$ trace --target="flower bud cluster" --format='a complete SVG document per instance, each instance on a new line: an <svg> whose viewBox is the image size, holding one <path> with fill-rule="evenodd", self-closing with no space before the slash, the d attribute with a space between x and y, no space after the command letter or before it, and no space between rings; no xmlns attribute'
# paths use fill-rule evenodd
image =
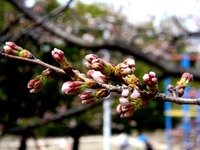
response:
<svg viewBox="0 0 200 150"><path fill-rule="evenodd" d="M46 83L47 79L52 78L53 76L53 71L50 69L48 68L42 72L41 75L39 75L36 77L30 80L27 85L27 88L30 89L30 93L35 93L39 92Z"/></svg>
<svg viewBox="0 0 200 150"><path fill-rule="evenodd" d="M99 71L103 74L107 76L109 76L113 73L114 69L114 66L112 64L104 62L103 60L96 55L94 54L89 54L88 56L87 54L85 58L87 62L85 63L86 67L90 69L94 69L95 71Z"/></svg>
<svg viewBox="0 0 200 150"><path fill-rule="evenodd" d="M115 67L115 72L114 72L116 76L126 76L132 74L133 74L133 73L135 70L135 61L133 59L127 58L127 59L123 61L125 62L120 63L116 66Z"/></svg>
<svg viewBox="0 0 200 150"><path fill-rule="evenodd" d="M25 58L33 59L34 57L29 51L20 47L13 42L6 42L6 46L5 44L4 49L5 53L12 55L13 55Z"/></svg>
<svg viewBox="0 0 200 150"><path fill-rule="evenodd" d="M189 73L186 72L182 74L180 81L178 81L176 87L175 87L177 95L180 97L184 94L184 91L185 89L188 85L193 79L193 75ZM167 88L170 90L170 87Z"/></svg>
<svg viewBox="0 0 200 150"><path fill-rule="evenodd" d="M148 72L150 73L144 75L143 77L143 81L145 82L147 90L149 93L155 95L158 91L158 80L156 76L156 73L151 71L152 72Z"/></svg>
<svg viewBox="0 0 200 150"><path fill-rule="evenodd" d="M117 112L121 115L119 116L123 118L126 117L131 117L136 110L146 105L147 101L140 93L139 89L137 88L133 89L135 88L129 88L131 87L124 86L121 93L121 97L119 99L120 103L117 107Z"/></svg>

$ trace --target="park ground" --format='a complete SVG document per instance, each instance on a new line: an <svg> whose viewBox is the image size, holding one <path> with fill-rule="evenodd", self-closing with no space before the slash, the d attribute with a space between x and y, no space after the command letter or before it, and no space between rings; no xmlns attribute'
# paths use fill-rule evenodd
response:
<svg viewBox="0 0 200 150"><path fill-rule="evenodd" d="M47 138L39 138L36 140L32 138L29 138L27 142L28 146L28 150L71 150L72 144L72 139L68 137L51 137ZM166 135L164 131L162 130L158 130L150 133L146 133L142 134L145 135L152 146L154 150L168 150L168 146L166 140ZM85 136L81 137L80 142L80 150L103 150L103 136L101 135L98 135L94 136ZM19 146L19 138L14 136L4 136L4 137L0 139L0 150L17 150ZM172 132L172 150L182 150L183 148L183 138L182 131L177 130ZM133 135L129 135L129 142L131 146L130 150L145 150L145 148L144 143L139 140L138 135L132 134ZM111 150L119 150L118 146L119 140L119 135L112 135L110 142L111 144ZM192 150L200 150L196 147L194 147ZM193 140L194 141L195 140L191 138L191 140ZM38 146L39 148L36 147Z"/></svg>

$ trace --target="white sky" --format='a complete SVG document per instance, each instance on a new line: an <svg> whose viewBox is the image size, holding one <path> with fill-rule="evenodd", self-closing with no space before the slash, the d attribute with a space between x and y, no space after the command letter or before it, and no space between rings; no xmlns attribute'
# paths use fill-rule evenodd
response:
<svg viewBox="0 0 200 150"><path fill-rule="evenodd" d="M128 20L133 23L138 23L142 22L147 21L150 19L150 15L155 17L155 25L158 25L160 21L164 18L169 17L174 15L185 18L190 18L188 17L194 16L198 17L198 20L200 20L200 0L79 0L85 3L92 4L90 3L99 2L106 3L110 6L115 10L121 10L124 15L127 16ZM194 31L199 29L194 24L194 22L189 21L185 23L188 26ZM57 0L64 4L68 2L70 0ZM31 5L34 1L32 0L27 0L27 4ZM199 23L198 27L199 25L200 27L200 21L198 21Z"/></svg>
<svg viewBox="0 0 200 150"><path fill-rule="evenodd" d="M85 3L102 2L114 7L115 9L119 9L121 6L123 14L125 14L131 22L143 22L143 21L148 19L150 15L151 16L155 16L159 21L164 16L171 16L175 15L184 17L185 16L198 15L200 18L200 0L80 0ZM69 0L58 0L65 3Z"/></svg>

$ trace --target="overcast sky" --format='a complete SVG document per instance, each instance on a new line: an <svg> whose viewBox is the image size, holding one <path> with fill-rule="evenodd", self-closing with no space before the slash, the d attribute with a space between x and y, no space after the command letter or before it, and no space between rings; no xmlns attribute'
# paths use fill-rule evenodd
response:
<svg viewBox="0 0 200 150"><path fill-rule="evenodd" d="M102 2L114 7L116 9L122 8L122 12L128 17L130 21L139 22L143 21L147 19L151 16L155 15L157 19L160 19L165 16L170 16L174 15L183 16L190 16L195 14L196 15L200 16L200 0L80 0L85 3ZM69 0L58 0L66 3Z"/></svg>

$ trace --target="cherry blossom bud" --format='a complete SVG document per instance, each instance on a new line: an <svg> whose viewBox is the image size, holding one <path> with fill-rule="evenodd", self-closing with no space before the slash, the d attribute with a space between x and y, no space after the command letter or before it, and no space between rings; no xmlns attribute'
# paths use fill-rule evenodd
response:
<svg viewBox="0 0 200 150"><path fill-rule="evenodd" d="M19 56L19 51L17 51L6 45L6 46L3 47L5 52L5 53L13 55Z"/></svg>
<svg viewBox="0 0 200 150"><path fill-rule="evenodd" d="M140 98L140 92L137 90L135 88L130 96L131 99L133 100L138 98L139 96Z"/></svg>
<svg viewBox="0 0 200 150"><path fill-rule="evenodd" d="M128 98L122 97L120 97L119 100L121 104L128 104L129 102Z"/></svg>
<svg viewBox="0 0 200 150"><path fill-rule="evenodd" d="M156 73L152 71L150 72L148 73L150 74L145 74L143 77L143 81L146 83L147 89L150 94L154 94L155 95L158 91L158 81L156 75Z"/></svg>
<svg viewBox="0 0 200 150"><path fill-rule="evenodd" d="M85 56L85 58L90 64L93 60L98 59L98 56L94 54L89 54Z"/></svg>
<svg viewBox="0 0 200 150"><path fill-rule="evenodd" d="M42 88L43 87L43 83L40 79L39 76L35 78L30 80L27 85L27 88L30 89L30 93L35 93L39 92Z"/></svg>
<svg viewBox="0 0 200 150"><path fill-rule="evenodd" d="M182 74L181 79L179 82L179 84L186 86L193 80L193 75L189 73L186 72Z"/></svg>
<svg viewBox="0 0 200 150"><path fill-rule="evenodd" d="M131 74L132 72L131 68L129 68L129 66L123 63L119 63L115 68L115 75L118 76L125 76Z"/></svg>
<svg viewBox="0 0 200 150"><path fill-rule="evenodd" d="M95 71L99 71L103 74L107 75L111 75L113 71L113 67L114 69L113 65L112 65L109 63L104 62L103 60L96 55L94 54L88 54L90 55L86 55L85 59L88 61L85 63L86 67L91 68L89 69L94 69Z"/></svg>
<svg viewBox="0 0 200 150"><path fill-rule="evenodd" d="M60 64L62 68L68 75L73 76L74 74L73 69L72 71L72 66L70 64L67 60L65 56L63 51L59 49L55 48L54 49L51 53L52 53L52 57Z"/></svg>
<svg viewBox="0 0 200 150"><path fill-rule="evenodd" d="M144 82L148 82L150 78L149 74L144 74L143 79Z"/></svg>
<svg viewBox="0 0 200 150"><path fill-rule="evenodd" d="M89 91L86 91L81 93L77 96L82 100L93 99L94 99L94 95L95 96L93 92Z"/></svg>
<svg viewBox="0 0 200 150"><path fill-rule="evenodd" d="M135 105L134 107L133 103L129 103L125 105L121 104L118 104L118 106L116 108L117 113L119 114L121 118L127 118L131 117L136 110Z"/></svg>
<svg viewBox="0 0 200 150"><path fill-rule="evenodd" d="M86 73L96 81L100 83L107 83L111 80L109 78L104 75L99 71L91 70L90 70Z"/></svg>
<svg viewBox="0 0 200 150"><path fill-rule="evenodd" d="M130 92L130 88L128 87L124 87L122 90L121 96L125 97L126 99L128 97Z"/></svg>
<svg viewBox="0 0 200 150"><path fill-rule="evenodd" d="M81 89L85 87L86 84L84 83L86 82L76 81L71 82L73 81L68 81L63 84L61 89L62 91L63 92L69 95L70 94L75 94L81 90Z"/></svg>
<svg viewBox="0 0 200 150"><path fill-rule="evenodd" d="M135 67L135 60L130 58L127 58L126 61L125 59L123 63L129 66L130 68Z"/></svg>
<svg viewBox="0 0 200 150"><path fill-rule="evenodd" d="M17 45L13 42L6 42L6 46L5 44L4 49L5 53L12 54L10 55L15 55L20 57L32 59L35 58L28 50L23 49Z"/></svg>
<svg viewBox="0 0 200 150"><path fill-rule="evenodd" d="M60 62L64 61L65 58L64 53L63 51L56 48L53 48L55 49L51 52L52 54L52 56L57 62L62 63Z"/></svg>

